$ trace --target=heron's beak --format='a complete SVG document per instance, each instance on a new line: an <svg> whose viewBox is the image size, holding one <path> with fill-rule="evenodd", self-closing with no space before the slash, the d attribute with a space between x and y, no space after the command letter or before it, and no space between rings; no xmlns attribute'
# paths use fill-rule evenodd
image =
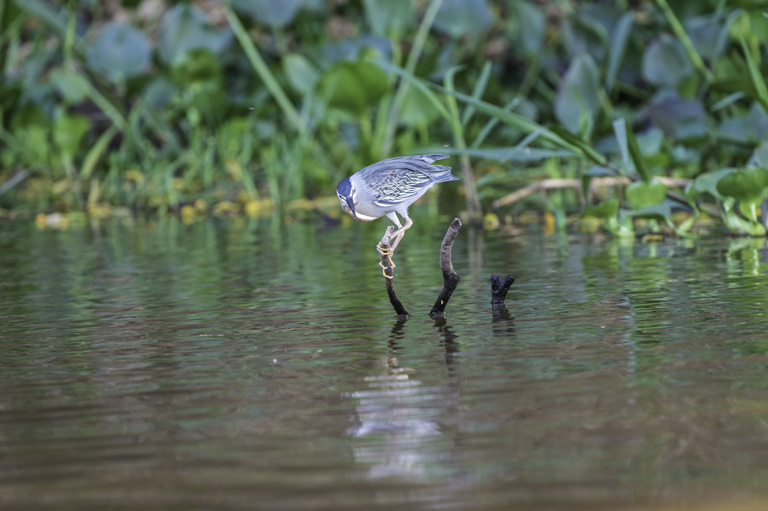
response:
<svg viewBox="0 0 768 511"><path fill-rule="evenodd" d="M358 221L354 205L354 201L353 201L352 197L345 197L345 200L348 207L356 221Z"/></svg>

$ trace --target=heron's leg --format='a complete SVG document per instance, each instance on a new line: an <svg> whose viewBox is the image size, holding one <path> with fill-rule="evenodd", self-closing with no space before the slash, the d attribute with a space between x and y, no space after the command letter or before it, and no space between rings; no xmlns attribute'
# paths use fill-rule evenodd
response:
<svg viewBox="0 0 768 511"><path fill-rule="evenodd" d="M387 250L383 250L380 243L376 245L377 250L382 257L386 256L388 259L388 266L384 266L383 261L379 263L382 268L383 275L387 278L392 279L393 277L386 274L386 268L395 268L396 266L393 261L392 258L393 253L399 238L395 237L395 233L390 234L390 244ZM396 232L400 232L403 227L395 212L389 212L386 216L396 224L398 228Z"/></svg>
<svg viewBox="0 0 768 511"><path fill-rule="evenodd" d="M404 229L396 213L394 212L390 212L385 215L399 228L390 235L390 252L394 251L398 241L397 235ZM380 253L380 254L384 255L379 247L377 244L377 249Z"/></svg>
<svg viewBox="0 0 768 511"><path fill-rule="evenodd" d="M398 221L399 229L392 233L392 237L395 241L392 244L392 250L394 251L404 235L406 230L410 228L413 224L412 220L406 214L404 217L406 222L404 226L400 226Z"/></svg>

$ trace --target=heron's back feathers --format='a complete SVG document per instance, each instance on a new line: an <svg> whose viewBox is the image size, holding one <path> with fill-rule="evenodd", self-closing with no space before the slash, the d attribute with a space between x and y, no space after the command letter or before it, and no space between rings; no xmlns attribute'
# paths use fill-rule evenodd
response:
<svg viewBox="0 0 768 511"><path fill-rule="evenodd" d="M350 178L359 194L363 195L377 206L386 209L406 207L423 195L433 184L456 180L460 178L451 174L451 167L442 165L431 165L436 161L448 158L448 155L436 154L427 155L398 157L383 160L363 168Z"/></svg>

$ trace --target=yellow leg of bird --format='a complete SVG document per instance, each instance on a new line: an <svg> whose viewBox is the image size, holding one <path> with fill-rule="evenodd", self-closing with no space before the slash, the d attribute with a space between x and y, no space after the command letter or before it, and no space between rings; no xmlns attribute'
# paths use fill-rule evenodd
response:
<svg viewBox="0 0 768 511"><path fill-rule="evenodd" d="M386 270L391 268L393 270L396 266L393 261L392 258L394 247L390 246L387 250L383 250L380 243L375 246L380 255L387 258L388 264L386 265L380 261L379 264L382 268L383 276L389 279L393 279L395 275L387 275Z"/></svg>
<svg viewBox="0 0 768 511"><path fill-rule="evenodd" d="M401 227L397 230L392 233L391 238L395 240L392 243L392 250L394 251L402 239L405 233L405 231L411 227L413 223L411 219L406 216L405 218L406 222L404 226Z"/></svg>

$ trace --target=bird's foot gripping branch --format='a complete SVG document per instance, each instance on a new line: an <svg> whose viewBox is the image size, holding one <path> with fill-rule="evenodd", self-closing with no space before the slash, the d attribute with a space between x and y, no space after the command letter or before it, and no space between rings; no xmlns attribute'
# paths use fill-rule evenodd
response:
<svg viewBox="0 0 768 511"><path fill-rule="evenodd" d="M386 280L386 288L391 304L400 318L407 318L409 315L405 308L397 297L394 286L393 280L395 275L394 270L395 266L391 258L393 251L390 244L394 227L390 225L387 228L385 233L380 242L377 246L377 250L381 256L381 260L379 264L382 268L384 276Z"/></svg>
<svg viewBox="0 0 768 511"><path fill-rule="evenodd" d="M429 314L433 318L443 318L445 309L450 298L462 279L455 271L452 264L452 246L462 226L460 219L455 218L449 227L442 242L440 252L440 266L444 280L444 284ZM394 226L388 226L384 235L377 246L377 250L381 256L380 266L382 267L389 299L400 319L407 319L409 315L400 301L397 297L393 282L395 266L391 258L394 251L391 245ZM509 319L509 314L504 303L510 286L514 283L515 277L510 274L504 276L494 273L491 277L491 285L494 320Z"/></svg>
<svg viewBox="0 0 768 511"><path fill-rule="evenodd" d="M382 268L383 276L388 279L394 279L394 269L396 266L392 260L392 256L394 253L394 248L390 246L391 240L391 236L393 228L390 225L380 243L376 247L378 252L381 256L381 260L379 264Z"/></svg>
<svg viewBox="0 0 768 511"><path fill-rule="evenodd" d="M453 269L451 258L453 243L462 225L461 221L457 217L451 224L442 242L440 253L440 265L444 279L444 286L430 312L431 317L438 317L442 316L449 300L461 279L459 275ZM381 257L380 265L386 280L386 288L390 301L399 317L407 317L408 313L396 295L393 281L395 265L392 261L393 250L390 244L394 226L388 226L384 235L376 248Z"/></svg>

